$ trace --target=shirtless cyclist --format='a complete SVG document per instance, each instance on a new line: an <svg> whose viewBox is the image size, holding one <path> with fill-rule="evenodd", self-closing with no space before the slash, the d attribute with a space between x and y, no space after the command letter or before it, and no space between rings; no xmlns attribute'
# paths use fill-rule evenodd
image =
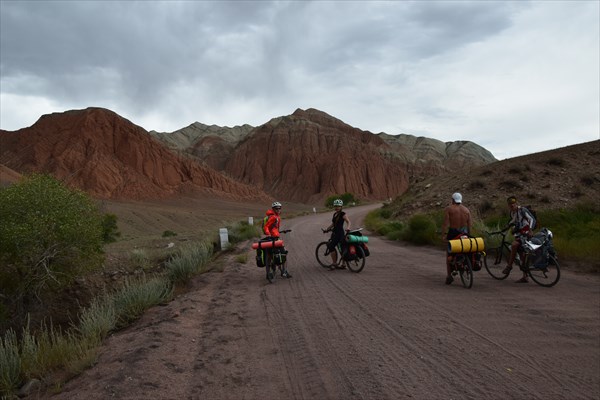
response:
<svg viewBox="0 0 600 400"><path fill-rule="evenodd" d="M446 241L455 239L462 235L470 235L472 224L471 214L468 208L462 205L462 196L459 192L452 194L452 203L445 208L444 219L442 226L442 240ZM451 284L454 280L451 274L451 256L447 253L446 259L447 271L446 284Z"/></svg>

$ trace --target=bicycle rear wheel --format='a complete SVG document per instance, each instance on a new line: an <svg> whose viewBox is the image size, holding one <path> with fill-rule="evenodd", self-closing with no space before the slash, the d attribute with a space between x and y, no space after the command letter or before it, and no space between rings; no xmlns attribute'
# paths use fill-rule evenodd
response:
<svg viewBox="0 0 600 400"><path fill-rule="evenodd" d="M462 267L458 267L460 277L464 287L468 289L472 288L473 282L473 272L471 262L470 255L460 255L455 257L456 263L462 263Z"/></svg>
<svg viewBox="0 0 600 400"><path fill-rule="evenodd" d="M265 267L266 273L266 279L270 282L268 283L273 283L273 282L275 278L276 268L272 261L271 257L266 257L266 263Z"/></svg>
<svg viewBox="0 0 600 400"><path fill-rule="evenodd" d="M365 265L365 258L363 249L359 246L355 246L356 253L356 257L355 260L347 261L345 261L345 262L350 270L351 271L357 273L361 272Z"/></svg>
<svg viewBox="0 0 600 400"><path fill-rule="evenodd" d="M485 268L490 275L494 278L500 280L507 278L509 274L504 274L503 271L506 266L508 262L509 253L507 248L503 246L487 249L484 259L484 264Z"/></svg>
<svg viewBox="0 0 600 400"><path fill-rule="evenodd" d="M328 243L330 243L326 241L318 244L315 252L316 258L319 264L324 268L328 268L332 264L331 253L328 248ZM338 252L336 260L340 261L341 258ZM334 249L333 252L337 252L337 249Z"/></svg>
<svg viewBox="0 0 600 400"><path fill-rule="evenodd" d="M549 254L547 265L543 268L535 267L531 266L531 262L529 260L530 257L528 257L527 264L526 268L529 276L534 282L542 286L547 287L552 287L559 281L560 277L560 269L559 264L555 257Z"/></svg>

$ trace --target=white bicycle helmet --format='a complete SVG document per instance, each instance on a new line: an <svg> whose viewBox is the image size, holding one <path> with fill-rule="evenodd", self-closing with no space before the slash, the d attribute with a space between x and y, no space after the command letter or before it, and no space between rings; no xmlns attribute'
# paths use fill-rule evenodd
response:
<svg viewBox="0 0 600 400"><path fill-rule="evenodd" d="M283 205L279 202L276 201L272 203L272 208L278 208L276 207L281 208L282 206Z"/></svg>
<svg viewBox="0 0 600 400"><path fill-rule="evenodd" d="M339 206L343 206L343 201L341 199L337 199L333 201L333 205L334 207Z"/></svg>

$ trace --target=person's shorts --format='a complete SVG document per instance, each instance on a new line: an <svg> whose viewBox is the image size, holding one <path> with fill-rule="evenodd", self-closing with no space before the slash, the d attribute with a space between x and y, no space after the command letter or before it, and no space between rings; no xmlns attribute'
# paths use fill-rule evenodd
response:
<svg viewBox="0 0 600 400"><path fill-rule="evenodd" d="M329 251L333 251L337 245L338 244L340 243L343 237L343 235L333 235L332 234L331 239L328 245L328 249Z"/></svg>

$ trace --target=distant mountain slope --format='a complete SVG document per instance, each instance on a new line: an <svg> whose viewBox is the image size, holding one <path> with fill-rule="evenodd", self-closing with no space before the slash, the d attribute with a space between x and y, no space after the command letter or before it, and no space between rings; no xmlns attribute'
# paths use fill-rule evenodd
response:
<svg viewBox="0 0 600 400"><path fill-rule="evenodd" d="M457 191L463 193L463 203L479 216L500 215L506 212L506 198L511 195L516 195L522 205L532 204L536 209L554 209L569 208L578 203L600 204L600 140L594 141L508 159L475 168L468 173L449 173L427 178L413 184L405 194L395 199L391 205L392 214L399 217L407 217L417 212L439 211L449 204L452 193Z"/></svg>
<svg viewBox="0 0 600 400"><path fill-rule="evenodd" d="M214 194L240 198L267 199L266 195L261 191L240 183L189 158L178 156L152 137L142 128L121 117L112 111L100 108L90 108L83 110L76 110L42 116L33 126L13 132L0 131L0 163L20 173L39 171L49 173L100 198L142 199L147 198L159 198L189 190L203 190Z"/></svg>
<svg viewBox="0 0 600 400"><path fill-rule="evenodd" d="M195 123L174 132L162 132L150 131L150 134L154 136L166 144L170 148L179 152L184 152L194 156L211 167L222 171L225 167L225 162L231 154L238 143L247 136L254 127L246 124L241 126L236 126L232 128L213 125L209 126L196 121Z"/></svg>

